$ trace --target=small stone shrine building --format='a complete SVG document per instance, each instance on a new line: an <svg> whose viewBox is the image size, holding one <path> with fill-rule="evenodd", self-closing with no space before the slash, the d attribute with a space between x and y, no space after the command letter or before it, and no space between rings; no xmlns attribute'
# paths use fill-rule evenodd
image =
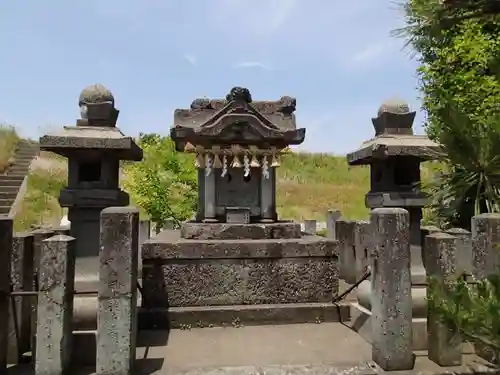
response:
<svg viewBox="0 0 500 375"><path fill-rule="evenodd" d="M99 83L84 89L79 98L81 118L77 120L76 126L66 126L58 132L42 136L40 140L40 150L49 151L66 157L68 161L68 178L67 185L60 193L59 202L61 206L68 208L68 218L70 222L70 235L76 239L75 292L97 292L99 277L100 219L101 210L108 207L125 206L129 205L129 195L119 188L120 160L141 161L144 154L131 137L125 136L116 126L119 112L115 107L115 99L111 92ZM97 328L97 295L75 295L74 304L74 318L75 330L91 330ZM95 335L89 335L90 343L95 344ZM81 334L75 338L84 339Z"/></svg>
<svg viewBox="0 0 500 375"><path fill-rule="evenodd" d="M439 146L425 135L414 135L413 130L413 124L416 112L410 110L409 105L403 100L396 98L387 101L381 105L376 118L371 119L376 133L375 137L363 143L359 149L347 155L348 165L370 165L370 190L366 195L366 206L371 209L386 207L396 207L408 210L410 217L410 235L413 318L414 350L421 350L426 349L426 327L427 307L425 283L426 279L426 273L422 259L422 238L421 231L422 209L428 202L428 197L421 189L420 163L435 158ZM360 333L370 340L371 330L368 326L371 307L371 285L369 281L365 281L358 287L358 300L353 309L353 325L360 329ZM356 319L367 323L357 324Z"/></svg>
<svg viewBox="0 0 500 375"><path fill-rule="evenodd" d="M337 293L338 283L337 246L335 241L316 236L302 236L299 223L278 220L276 209L276 169L280 164L280 152L289 145L303 143L306 129L297 129L294 113L296 102L292 97L283 97L277 101L252 101L249 90L242 88L233 88L224 100L196 99L189 109L179 109L175 111L171 136L180 152L194 152L199 179L199 203L196 219L183 223L180 231L167 230L143 244L143 306L156 314L169 308L180 308L185 312L194 309L203 316L200 306L210 306L205 315L211 324L221 324L230 311L234 312L242 305L260 306L266 305L267 316L251 313L253 321L270 320L269 312L303 303L309 303L317 318L318 314L316 303L330 302ZM181 324L182 316L170 314L173 326Z"/></svg>
<svg viewBox="0 0 500 375"><path fill-rule="evenodd" d="M179 109L175 111L174 117L175 125L171 130L171 136L179 151L195 151L199 177L199 207L197 219L206 222L220 222L235 220L232 213L248 209L248 219L253 222L271 222L277 220L275 198L275 168L279 166L279 152L286 147L303 143L305 136L305 129L296 129L294 112L295 108L295 98L283 97L279 102L252 102L249 91L241 88L234 88L225 100L198 99L193 102L189 110Z"/></svg>

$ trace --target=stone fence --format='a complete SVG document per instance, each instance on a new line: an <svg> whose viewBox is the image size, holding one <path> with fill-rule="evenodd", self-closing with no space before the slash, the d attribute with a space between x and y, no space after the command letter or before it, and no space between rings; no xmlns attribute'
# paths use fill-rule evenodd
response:
<svg viewBox="0 0 500 375"><path fill-rule="evenodd" d="M149 236L149 221L139 221L139 211L130 207L111 207L103 210L101 214L100 248L98 272L99 276L98 291L75 292L75 238L69 236L69 227L38 229L28 233L13 233L12 218L0 217L0 373L4 374L8 365L31 363L36 374L63 374L74 364L75 350L73 323L74 297L79 294L97 295L97 330L90 333L96 337L96 347L94 359L97 374L131 374L135 357L137 313L138 270L140 261L139 250L142 244Z"/></svg>
<svg viewBox="0 0 500 375"><path fill-rule="evenodd" d="M15 364L23 362L25 353L31 352L36 374L61 374L69 368L73 352L73 316L75 261L75 239L69 236L68 228L39 229L27 234L14 234L11 218L0 216L0 343L0 373L5 373L7 363ZM412 344L412 293L409 212L400 208L379 208L371 211L369 221L350 221L342 218L339 211L331 210L327 216L327 236L338 240L341 277L348 283L356 282L369 270L372 293L372 358L384 371L413 369L415 356ZM141 244L149 237L149 222L139 222L138 210L129 207L113 208L102 210L101 217L99 268L99 287L94 293L98 299L96 342L96 374L131 374L134 367L137 325L137 286ZM472 219L472 232L456 229L443 232L436 228L422 228L424 243L422 254L427 275L442 281L465 271L480 279L497 271L500 261L497 245L500 239L500 214L481 214ZM427 315L428 357L440 366L457 366L462 362L462 340L452 335L428 309ZM317 226L314 220L304 222L304 233L309 234L316 232Z"/></svg>
<svg viewBox="0 0 500 375"><path fill-rule="evenodd" d="M328 237L337 239L339 243L339 257L341 278L349 284L354 284L370 271L372 314L371 337L373 360L385 370L408 370L413 368L414 364L412 325L412 292L409 212L401 208L379 208L371 211L370 219L366 221L345 220L338 215L330 218ZM465 273L479 279L498 272L500 264L500 253L497 248L500 238L500 214L482 214L472 218L472 232L459 228L454 228L444 231L434 227L421 227L422 240L421 255L427 276L443 281L458 277ZM457 366L462 363L462 341L459 336L451 334L449 329L444 326L431 311L427 308L427 349L429 359L442 367ZM306 221L305 225L311 233L315 227L315 221ZM477 347L476 353L481 354Z"/></svg>

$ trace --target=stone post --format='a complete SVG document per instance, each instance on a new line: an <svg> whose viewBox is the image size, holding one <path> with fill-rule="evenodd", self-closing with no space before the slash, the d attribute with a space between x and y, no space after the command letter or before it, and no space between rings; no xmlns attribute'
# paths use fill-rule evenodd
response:
<svg viewBox="0 0 500 375"><path fill-rule="evenodd" d="M14 297L14 306L10 300L10 308L12 313L10 317L9 349L8 362L12 364L18 364L23 353L30 351L31 341L31 308L33 301L33 297ZM33 266L34 246L34 238L30 233L14 234L13 240L11 262L11 275L12 289L14 292L21 291L33 291L33 277L34 271Z"/></svg>
<svg viewBox="0 0 500 375"><path fill-rule="evenodd" d="M49 238L54 235L54 231L45 228L41 228L35 230L31 232L34 238L34 272L37 273L39 268L41 255L42 243L44 240Z"/></svg>
<svg viewBox="0 0 500 375"><path fill-rule="evenodd" d="M6 216L0 216L0 374L5 374L7 370L8 334L9 336L9 310L10 288L10 277L11 259L13 230L13 222L11 218Z"/></svg>
<svg viewBox="0 0 500 375"><path fill-rule="evenodd" d="M455 280L460 274L458 254L458 239L450 234L440 232L436 232L427 236L425 240L425 246L428 254L427 263L427 276L431 277L441 284L444 293L446 293L447 282ZM461 339L459 334L442 323L439 316L432 309L432 303L429 303L427 319L427 328L428 358L440 366L460 366L462 361ZM429 285L426 294L430 295Z"/></svg>
<svg viewBox="0 0 500 375"><path fill-rule="evenodd" d="M472 218L472 240L473 262L473 274L476 278L480 279L492 274L497 273L500 265L500 251L498 247L500 243L500 214L488 213L490 214L481 214Z"/></svg>
<svg viewBox="0 0 500 375"><path fill-rule="evenodd" d="M457 272L460 274L465 274L469 276L472 274L472 266L473 262L472 255L472 233L464 229L460 228L451 228L445 232L457 238L456 242L457 250L456 254L457 258Z"/></svg>
<svg viewBox="0 0 500 375"><path fill-rule="evenodd" d="M354 237L356 222L351 220L339 219L336 223L336 233L339 244L339 269L340 277L348 283L353 284L356 282L356 255Z"/></svg>
<svg viewBox="0 0 500 375"><path fill-rule="evenodd" d="M38 283L39 279L39 272L40 260L42 249L42 242L46 239L50 238L54 235L53 231L45 228L41 228L35 230L31 232L34 238L34 262L33 269L34 267L33 278L33 290L39 289ZM38 304L36 300L32 298L30 302L32 307L31 312L31 337L32 355L34 359L36 356L36 343L37 321L37 308Z"/></svg>
<svg viewBox="0 0 500 375"><path fill-rule="evenodd" d="M101 247L99 256L100 262L99 276L98 305L97 354L97 361L96 370L97 374L129 375L133 373L136 351L137 295L137 272L138 256L137 252L138 238L139 211L131 207L111 207L103 210L101 214L101 226L100 239Z"/></svg>
<svg viewBox="0 0 500 375"><path fill-rule="evenodd" d="M204 219L208 222L212 222L216 220L216 196L215 175L215 171L213 170L207 175L203 169L204 177L204 206L205 204L204 211Z"/></svg>
<svg viewBox="0 0 500 375"><path fill-rule="evenodd" d="M441 231L442 230L435 226L430 225L432 226L422 226L420 231L421 239L421 251L422 265L423 263L425 269L426 265L427 252L425 248L425 239L427 235L437 232Z"/></svg>
<svg viewBox="0 0 500 375"><path fill-rule="evenodd" d="M336 230L336 221L338 221L341 217L341 212L338 210L328 210L327 213L326 217L327 221L327 238L333 239L337 239L336 233L335 228Z"/></svg>
<svg viewBox="0 0 500 375"><path fill-rule="evenodd" d="M306 234L313 235L317 233L317 221L313 219L309 219L311 220L305 220L304 223L304 231Z"/></svg>
<svg viewBox="0 0 500 375"><path fill-rule="evenodd" d="M412 308L410 262L410 218L407 210L400 208L378 208L371 211L370 217L373 233L374 246L373 251L372 276L372 288L373 292L372 307L372 358L382 369L387 371L412 369L414 365L414 356L412 350Z"/></svg>
<svg viewBox="0 0 500 375"><path fill-rule="evenodd" d="M59 375L68 373L71 364L72 338L73 330L72 324L74 288L76 242L73 237L62 235L57 235L43 241L40 263L38 304L37 317L35 371L36 375Z"/></svg>
<svg viewBox="0 0 500 375"><path fill-rule="evenodd" d="M356 281L360 280L368 270L371 261L370 257L371 243L371 235L372 237L370 222L366 221L357 221L354 230L355 263L355 277Z"/></svg>
<svg viewBox="0 0 500 375"><path fill-rule="evenodd" d="M140 220L139 223L138 245L138 250L137 248L138 256L138 266L139 272L138 277L142 277L142 255L141 250L143 243L147 241L150 237L151 227L150 220Z"/></svg>
<svg viewBox="0 0 500 375"><path fill-rule="evenodd" d="M269 178L265 178L264 176L261 176L260 185L260 194L261 216L261 221L266 222L274 221L275 217L274 197L275 195L275 168L269 168Z"/></svg>

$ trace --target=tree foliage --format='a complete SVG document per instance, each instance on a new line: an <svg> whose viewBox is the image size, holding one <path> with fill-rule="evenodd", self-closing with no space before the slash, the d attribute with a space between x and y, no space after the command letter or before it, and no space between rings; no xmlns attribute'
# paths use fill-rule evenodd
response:
<svg viewBox="0 0 500 375"><path fill-rule="evenodd" d="M196 208L197 188L197 172L191 155L176 152L174 143L169 137L165 137L155 134L139 134L138 145L144 150L144 159L140 162L128 163L124 170L126 177L124 183L125 187L130 194L134 202L148 214L152 222L161 228L168 220L173 220L176 225L191 217Z"/></svg>
<svg viewBox="0 0 500 375"><path fill-rule="evenodd" d="M448 225L468 227L472 215L482 212L498 212L500 197L498 190L500 161L497 156L500 152L500 85L499 77L500 47L500 19L497 15L487 18L456 18L460 15L470 15L470 10L456 7L454 22L443 28L443 13L448 10L441 0L408 0L405 6L407 27L398 32L406 36L420 63L418 71L423 98L423 107L427 115L426 128L428 135L442 145L443 154L435 155L446 162L447 167L435 185L430 187L434 200L432 208Z"/></svg>
<svg viewBox="0 0 500 375"><path fill-rule="evenodd" d="M468 282L464 276L449 284L433 278L429 280L430 286L428 294L429 308L432 313L437 314L447 326L454 329L456 333L466 339L490 350L494 356L495 361L498 361L500 352L500 274L493 274L487 278L473 283Z"/></svg>
<svg viewBox="0 0 500 375"><path fill-rule="evenodd" d="M431 208L450 226L470 227L470 220L473 215L485 212L500 212L500 105L500 69L500 17L491 13L484 13L487 1L482 1L482 11L478 7L480 2L464 0L407 0L405 6L407 27L399 32L408 37L408 42L413 48L420 63L418 73L423 99L423 107L427 115L426 129L429 136L442 146L442 151L435 156L445 162L445 169L430 188L434 201ZM500 353L500 274L471 284L464 280L441 282L431 278L428 298L430 311L467 339L487 347L495 353Z"/></svg>

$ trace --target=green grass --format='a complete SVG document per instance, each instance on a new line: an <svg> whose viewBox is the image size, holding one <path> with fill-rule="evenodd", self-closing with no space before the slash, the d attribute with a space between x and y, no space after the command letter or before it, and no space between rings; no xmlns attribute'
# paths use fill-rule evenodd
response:
<svg viewBox="0 0 500 375"><path fill-rule="evenodd" d="M14 161L14 155L19 138L13 126L0 125L0 173L3 173Z"/></svg>
<svg viewBox="0 0 500 375"><path fill-rule="evenodd" d="M352 219L367 219L368 211L364 203L365 195L369 189L369 167L349 167L344 157L324 154L302 153L292 153L282 157L281 165L278 169L277 184L277 203L279 216L284 219L290 219L301 221L308 219L314 219L324 222L327 209L339 209L344 217ZM67 183L66 159L50 153L42 153L39 161L35 164L28 181L28 190L15 223L16 230L24 230L33 225L53 225L58 223L63 214L63 210L59 207L58 200L59 191ZM421 167L423 180L428 181L432 175L438 168L434 163L426 163Z"/></svg>
<svg viewBox="0 0 500 375"><path fill-rule="evenodd" d="M366 218L368 211L364 205L364 195L369 191L369 169L365 167L349 167L344 157L325 154L301 153L292 153L282 157L282 164L277 171L277 207L280 217L287 219L293 219L301 221L305 219L315 219L324 221L327 209L339 209L345 217L356 219Z"/></svg>

